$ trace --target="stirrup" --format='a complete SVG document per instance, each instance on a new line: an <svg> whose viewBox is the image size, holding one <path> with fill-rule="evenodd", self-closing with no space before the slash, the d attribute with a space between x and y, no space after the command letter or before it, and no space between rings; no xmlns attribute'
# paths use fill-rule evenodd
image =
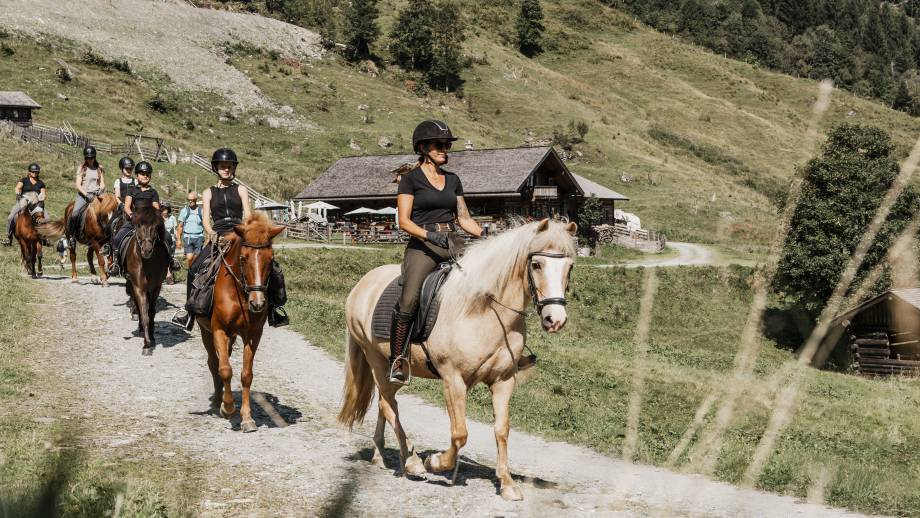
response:
<svg viewBox="0 0 920 518"><path fill-rule="evenodd" d="M1 244L4 246L11 246L12 244L12 239L9 237L5 238L0 243Z"/></svg>
<svg viewBox="0 0 920 518"><path fill-rule="evenodd" d="M192 314L180 307L176 312L171 319L170 323L178 327L183 328L190 331L193 326L194 319ZM179 313L185 312L185 320L183 320Z"/></svg>
<svg viewBox="0 0 920 518"><path fill-rule="evenodd" d="M411 363L408 357L404 356L399 356L390 363L388 378L388 382L402 386L406 386L410 384L412 379L411 370ZM404 371L405 379L401 379L395 376L396 365L400 362L405 362L407 369Z"/></svg>
<svg viewBox="0 0 920 518"><path fill-rule="evenodd" d="M269 308L268 317L268 322L271 327L281 327L289 325L289 318L286 312L283 307L279 306L280 307Z"/></svg>

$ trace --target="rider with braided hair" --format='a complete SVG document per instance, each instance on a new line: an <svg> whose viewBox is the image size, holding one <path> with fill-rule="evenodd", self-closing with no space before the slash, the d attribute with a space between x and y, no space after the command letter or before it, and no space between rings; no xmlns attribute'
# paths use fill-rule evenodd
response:
<svg viewBox="0 0 920 518"><path fill-rule="evenodd" d="M418 125L413 133L413 149L418 155L418 165L400 178L397 200L400 228L411 236L406 248L402 268L402 293L394 310L390 331L390 382L402 384L406 382L407 374L404 364L411 338L412 325L419 302L419 297L423 281L438 265L450 258L450 243L459 225L463 230L475 237L481 236L483 229L473 220L465 203L462 184L458 176L441 168L448 163L448 152L455 138L445 123L435 120L426 120Z"/></svg>

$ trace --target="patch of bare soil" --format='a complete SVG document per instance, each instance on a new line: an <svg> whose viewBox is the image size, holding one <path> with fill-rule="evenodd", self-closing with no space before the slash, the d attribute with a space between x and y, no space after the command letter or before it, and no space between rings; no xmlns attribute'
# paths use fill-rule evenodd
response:
<svg viewBox="0 0 920 518"><path fill-rule="evenodd" d="M352 433L342 429L333 421L339 406L343 366L291 330L267 328L255 361L254 415L260 430L246 435L237 430L239 418L229 421L207 414L211 384L199 335L189 335L165 323L184 296L184 286L166 286L157 320L158 346L152 357L140 356L142 342L124 304L127 296L118 284L105 288L87 283L71 284L67 279L43 279L35 283L43 288L55 317L55 328L42 335L47 343L33 359L39 376L61 375L55 381L59 391L88 396L86 404L70 411L98 424L90 429L99 436L87 438L130 457L133 450L143 448L145 437L155 436L165 451L222 473L196 489L201 514L312 515L323 512L339 515L529 516L554 514L618 516L724 516L728 517L857 516L850 513L647 466L628 464L575 446L549 442L524 433L513 432L509 444L512 470L524 491L524 502L507 502L498 497L493 468L495 445L491 425L472 422L456 487L450 487L448 474L428 474L415 480L400 475L394 437L389 429L385 469L369 463L373 419ZM422 456L448 445L449 429L447 413L414 397L400 397L401 420ZM239 397L240 352L233 356L234 393ZM241 496L240 486L255 489ZM57 410L48 408L44 415L54 416ZM82 397L69 400L79 406Z"/></svg>
<svg viewBox="0 0 920 518"><path fill-rule="evenodd" d="M256 15L197 8L178 0L155 1L147 0L84 0L63 2L58 0L0 0L0 27L33 36L48 35L76 42L109 59L125 60L135 69L158 71L168 76L178 89L195 91L200 90L219 93L239 107L272 107L271 103L243 72L226 63L222 47L226 44L245 44L300 60L317 59L321 54L319 35L300 27Z"/></svg>

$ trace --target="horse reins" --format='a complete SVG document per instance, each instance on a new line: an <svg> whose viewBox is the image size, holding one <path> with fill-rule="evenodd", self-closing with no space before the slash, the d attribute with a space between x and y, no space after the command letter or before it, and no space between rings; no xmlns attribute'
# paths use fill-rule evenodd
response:
<svg viewBox="0 0 920 518"><path fill-rule="evenodd" d="M240 254L239 262L240 264L240 278L235 274L226 259L226 255L224 253L221 258L229 273L236 281L247 296L252 292L265 292L267 289L267 284L255 284L251 285L247 283L245 271L245 260L242 254ZM271 243L255 244L243 241L241 247L256 249L271 248Z"/></svg>
<svg viewBox="0 0 920 518"><path fill-rule="evenodd" d="M540 299L538 290L533 276L532 258L536 256L551 258L566 258L571 257L570 254L554 252L530 252L527 257L527 273L528 287L532 302L539 317L545 305L556 305L567 306L567 301L565 297L552 297ZM526 316L525 311L513 308L506 305L501 302L491 294L488 295L493 302L522 316ZM571 277L571 268L568 274Z"/></svg>

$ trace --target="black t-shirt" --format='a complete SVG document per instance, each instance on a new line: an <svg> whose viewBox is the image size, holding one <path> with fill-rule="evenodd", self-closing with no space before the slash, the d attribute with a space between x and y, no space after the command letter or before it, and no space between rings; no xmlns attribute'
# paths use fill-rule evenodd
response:
<svg viewBox="0 0 920 518"><path fill-rule="evenodd" d="M132 199L131 209L141 206L151 206L155 203L159 203L159 196L156 190L151 187L143 191L139 186L130 186L127 194L130 195Z"/></svg>
<svg viewBox="0 0 920 518"><path fill-rule="evenodd" d="M446 223L456 220L457 196L463 196L463 190L461 182L458 176L450 172L442 170L445 178L445 188L439 191L431 184L421 169L416 167L401 178L398 188L398 194L414 195L412 213L410 218L416 225L423 225L433 223Z"/></svg>
<svg viewBox="0 0 920 518"><path fill-rule="evenodd" d="M27 192L35 192L36 194L40 194L41 190L45 188L45 184L41 180L37 180L35 184L32 184L29 177L24 177L19 181L23 183L22 193L24 194Z"/></svg>

